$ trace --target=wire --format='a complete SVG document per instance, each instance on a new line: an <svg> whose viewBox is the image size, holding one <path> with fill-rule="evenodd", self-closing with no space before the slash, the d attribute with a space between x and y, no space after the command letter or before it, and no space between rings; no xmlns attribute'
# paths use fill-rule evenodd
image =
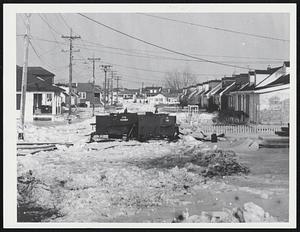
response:
<svg viewBox="0 0 300 232"><path fill-rule="evenodd" d="M114 53L97 49L87 48L88 47L95 47L95 46L84 44L85 45L73 44L82 47L83 49L90 50L94 51L95 50L102 52L110 53L114 54L118 54L123 55L140 57L145 58L157 58L173 60L185 61L189 61L198 62L200 61L190 59L186 59L169 57L165 56L149 55L145 56L139 55L139 56L131 54L119 53ZM283 63L281 62L287 59L283 59L265 58L245 57L224 56L213 56L216 57L224 57L241 58L245 58L252 59L250 58L257 59L269 59L269 61L263 61L269 64L270 63ZM66 45L66 43L52 41L47 39L41 38L34 36L34 39L48 42L52 42ZM232 63L243 63L248 64L249 62L250 61L240 62L242 61L235 62L237 61L232 61ZM127 50L125 49L119 48L115 48L107 46L107 48L122 50ZM257 61L255 62L251 62L254 63L262 63L262 61Z"/></svg>
<svg viewBox="0 0 300 232"><path fill-rule="evenodd" d="M152 14L140 13L136 13L138 14L154 18L156 18L164 20L171 21L179 23L186 24L194 26L206 28L211 29L228 32L238 34L254 37L259 38L274 40L279 41L285 42L289 42L289 40L285 39L272 37L268 36L255 34L251 33L243 32L230 29L228 29L217 27L208 26L206 25L193 23L179 20L169 18L160 16L150 15Z"/></svg>
<svg viewBox="0 0 300 232"><path fill-rule="evenodd" d="M136 57L150 59L159 59L180 61L195 62L205 62L207 61L202 61L190 59L179 58L175 58L166 56L150 55L139 55L124 53L122 53L107 51L99 49L91 48L84 47L78 44L75 45L84 49L94 51L99 51L103 53L116 54L126 56ZM271 61L273 62L267 61L228 61L226 62L236 63L247 64L252 63L256 64L257 63L268 63L266 64L275 63L282 63L282 61ZM215 61L218 62L224 62L222 61ZM246 68L249 69L251 68ZM89 46L88 44L87 46Z"/></svg>
<svg viewBox="0 0 300 232"><path fill-rule="evenodd" d="M62 35L52 27L47 21L47 20L42 17L40 13L39 12L39 16L48 27L57 34L60 35Z"/></svg>
<svg viewBox="0 0 300 232"><path fill-rule="evenodd" d="M66 27L69 29L71 28L68 24L60 12L59 15Z"/></svg>
<svg viewBox="0 0 300 232"><path fill-rule="evenodd" d="M216 55L206 54L202 54L190 53L193 55L203 56L210 57L217 57L230 58L234 58L251 59L255 59L272 60L277 60L283 61L287 59L270 58L260 57L255 57L237 56ZM110 46L105 45L100 43L93 42L86 40L81 39L83 40L81 41L86 41L84 42L92 44L96 45L99 45L106 48L122 50L131 52L134 51L140 51L148 53L146 54L151 53L165 54L168 53L169 55L169 52L161 52L148 50L136 49L129 49L121 48ZM90 46L92 45L87 45ZM141 53L144 54L146 53Z"/></svg>
<svg viewBox="0 0 300 232"><path fill-rule="evenodd" d="M134 36L128 34L114 28L102 23L83 14L79 13L76 13L83 17L97 24L107 28L113 31L128 37L130 38L141 42L170 52L173 53L177 54L198 60L203 62L204 61L209 63L216 64L224 66L232 67L236 68L249 70L249 68L241 66L239 66L223 63L205 59L190 55L180 52L154 44L155 43L148 42L144 40Z"/></svg>
<svg viewBox="0 0 300 232"><path fill-rule="evenodd" d="M42 63L44 63L45 66L48 66L48 68L57 70L60 69L64 69L68 66L55 67L51 66L44 61L35 48L31 41L32 40L29 40L29 44L30 44L34 52L38 58Z"/></svg>

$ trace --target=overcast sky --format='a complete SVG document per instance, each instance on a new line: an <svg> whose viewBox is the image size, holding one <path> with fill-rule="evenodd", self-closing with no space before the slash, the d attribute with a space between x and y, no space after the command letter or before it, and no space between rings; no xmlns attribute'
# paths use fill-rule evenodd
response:
<svg viewBox="0 0 300 232"><path fill-rule="evenodd" d="M29 66L41 66L55 74L55 81L68 82L68 74L69 53L60 51L69 49L67 40L62 38L61 35L69 35L71 26L76 35L80 35L81 39L74 40L74 50L81 49L74 54L73 78L74 82L87 82L92 80L92 63L83 59L94 56L101 58L101 62L97 62L96 69L96 83L103 85L104 74L98 65L107 64L112 64L113 68L122 78L121 85L125 87L138 88L144 81L144 86L155 85L162 85L165 72L180 71L188 70L192 73L197 75L198 82L213 79L219 79L226 75L230 75L234 72L239 73L248 71L237 67L231 67L200 61L196 61L191 58L168 52L133 39L99 25L77 14L32 14L30 18L31 30L31 42L35 51L30 46L29 55ZM273 67L281 65L284 60L289 60L289 42L285 41L261 38L208 28L204 26L221 28L285 40L289 40L289 15L278 13L241 13L186 13L150 14L156 16L183 21L191 23L187 24L156 18L134 13L84 14L102 23L126 33L157 45L183 53L205 59L247 68L258 69L264 69L269 65ZM17 64L22 66L23 60L24 41L21 35L25 33L25 14L17 14ZM202 27L190 24L202 24Z"/></svg>

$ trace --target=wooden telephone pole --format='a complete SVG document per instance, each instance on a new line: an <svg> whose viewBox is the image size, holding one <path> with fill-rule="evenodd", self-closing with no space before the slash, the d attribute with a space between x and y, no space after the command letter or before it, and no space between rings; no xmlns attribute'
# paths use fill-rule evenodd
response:
<svg viewBox="0 0 300 232"><path fill-rule="evenodd" d="M88 58L88 60L92 61L93 67L93 85L92 89L93 87L92 92L93 97L92 100L93 98L92 107L93 107L92 116L94 116L95 106L95 61L99 61L101 60L100 58L96 58L93 56L92 58Z"/></svg>
<svg viewBox="0 0 300 232"><path fill-rule="evenodd" d="M114 74L116 74L116 71L111 70L111 76L110 89L111 97L110 95L111 99L111 105L113 105L113 86Z"/></svg>
<svg viewBox="0 0 300 232"><path fill-rule="evenodd" d="M117 88L116 93L117 91L116 101L118 104L118 100L119 86L119 82L121 79L121 77L120 76L116 76L115 79L117 84Z"/></svg>
<svg viewBox="0 0 300 232"><path fill-rule="evenodd" d="M70 35L68 36L62 36L62 38L69 39L69 53L70 51L69 58L69 103L69 117L71 114L71 103L72 85L72 63L73 57L72 53L74 52L78 52L81 50L73 50L72 40L82 38L79 36L73 36L72 33L72 27L70 30ZM64 49L63 52L66 52Z"/></svg>
<svg viewBox="0 0 300 232"><path fill-rule="evenodd" d="M104 89L104 107L106 106L107 100L107 71L109 71L111 67L111 65L101 65L101 67L105 74Z"/></svg>
<svg viewBox="0 0 300 232"><path fill-rule="evenodd" d="M29 39L30 27L30 23L29 19L31 15L32 14L26 14L26 32L24 38L24 61L23 65L22 76L21 103L21 108L20 112L21 112L20 118L21 122L21 130L18 134L18 139L23 140L24 140L24 132L25 112L26 99L27 83L27 75L28 59L28 55Z"/></svg>

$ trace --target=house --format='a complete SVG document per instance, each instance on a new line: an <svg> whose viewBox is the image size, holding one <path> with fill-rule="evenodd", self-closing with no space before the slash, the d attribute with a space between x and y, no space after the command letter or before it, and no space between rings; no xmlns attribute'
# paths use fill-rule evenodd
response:
<svg viewBox="0 0 300 232"><path fill-rule="evenodd" d="M25 121L31 121L37 119L54 120L56 115L61 114L61 106L62 100L60 95L65 90L54 85L54 74L45 69L41 67L27 67L27 87L25 107ZM17 65L16 70L16 103L17 117L20 117L21 99L22 75L23 68Z"/></svg>
<svg viewBox="0 0 300 232"><path fill-rule="evenodd" d="M178 105L179 103L180 90L173 90L169 88L167 88L162 90L162 94L166 97L166 104L173 104Z"/></svg>
<svg viewBox="0 0 300 232"><path fill-rule="evenodd" d="M140 89L132 89L122 88L124 89L120 89L119 92L118 97L121 102L136 102L137 96L140 91L138 90Z"/></svg>
<svg viewBox="0 0 300 232"><path fill-rule="evenodd" d="M221 80L211 80L203 83L203 87L205 91L201 94L201 108L205 108L208 109L208 108L211 104L209 102L210 97L211 93L209 93L213 90L216 90L214 89L217 85L218 87L216 88L220 88L219 87Z"/></svg>
<svg viewBox="0 0 300 232"><path fill-rule="evenodd" d="M194 105L198 103L199 102L196 102L195 94L196 94L198 90L196 85L191 85L193 86L189 86L188 89L189 94L187 96L188 105Z"/></svg>
<svg viewBox="0 0 300 232"><path fill-rule="evenodd" d="M282 66L273 69L269 68L266 71L258 70L258 79L256 74L257 70L255 70L254 80L254 84L245 86L234 90L229 94L233 96L233 101L228 103L234 111L240 111L245 113L247 121L258 124L285 124L289 122L289 80L290 76L289 69L289 62L284 62ZM268 73L262 79L262 73Z"/></svg>
<svg viewBox="0 0 300 232"><path fill-rule="evenodd" d="M158 94L151 96L147 97L148 103L152 105L165 104L167 104L167 97L161 93L158 93Z"/></svg>
<svg viewBox="0 0 300 232"><path fill-rule="evenodd" d="M69 96L70 98L69 91L69 86L68 84L60 83L55 84L55 85L65 90L61 93L62 101L62 105L67 106L69 103ZM80 97L77 91L76 83L72 83L71 101L71 105L78 105L79 101L79 97Z"/></svg>
<svg viewBox="0 0 300 232"><path fill-rule="evenodd" d="M88 107L90 107L94 101L95 106L96 105L104 104L102 102L102 96L101 89L99 85L95 85L94 92L94 97L93 94L93 84L88 82L89 83L76 83L77 92L79 96L79 100L78 104L83 103L87 104Z"/></svg>
<svg viewBox="0 0 300 232"><path fill-rule="evenodd" d="M188 96L187 98L188 93L188 89L189 88L185 87L182 89L182 93L180 94L179 95L179 103L181 106L182 107L187 106L188 104L188 99L187 101Z"/></svg>
<svg viewBox="0 0 300 232"><path fill-rule="evenodd" d="M153 87L147 87L143 88L142 93L145 94L146 97L151 97L156 95L162 92L162 87L157 87L151 86Z"/></svg>

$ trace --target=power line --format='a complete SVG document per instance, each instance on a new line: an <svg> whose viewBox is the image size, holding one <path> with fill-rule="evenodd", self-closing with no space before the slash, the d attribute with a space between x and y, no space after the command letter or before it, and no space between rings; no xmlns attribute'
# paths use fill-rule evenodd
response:
<svg viewBox="0 0 300 232"><path fill-rule="evenodd" d="M224 66L232 67L236 68L249 70L247 67L239 66L223 63L205 59L190 55L180 52L167 48L155 44L144 40L134 36L130 35L119 30L102 23L83 14L79 13L76 13L83 17L97 24L107 28L113 31L128 37L130 38L141 42L170 52L191 58L196 59L194 60L204 61L209 63L216 64Z"/></svg>
<svg viewBox="0 0 300 232"><path fill-rule="evenodd" d="M85 47L90 45L83 46L78 44L76 44L77 46L87 50L96 51L94 50L104 53L114 54L126 56L143 58L148 59L156 59L173 60L177 61L196 62L208 62L206 61L201 61L193 59L176 58L172 57L165 56L151 55L140 55L125 53L114 52L102 50L101 49L89 48ZM273 62L265 61L242 61L223 61L225 62L245 64L254 63L254 64L259 63L268 63L266 64L275 63L282 63L282 61L271 61ZM214 61L217 62L224 62L222 61ZM244 67L246 69L250 69L245 67Z"/></svg>
<svg viewBox="0 0 300 232"><path fill-rule="evenodd" d="M50 29L56 33L56 34L61 35L61 34L52 27L47 21L47 20L42 17L40 13L39 12L39 17L44 21L42 22L46 22L45 23Z"/></svg>
<svg viewBox="0 0 300 232"><path fill-rule="evenodd" d="M68 25L68 24L60 12L59 15L63 22L67 28L68 29L72 28Z"/></svg>
<svg viewBox="0 0 300 232"><path fill-rule="evenodd" d="M259 38L274 40L279 41L285 42L289 42L289 40L280 38L277 38L269 36L261 35L250 33L238 31L235 30L222 28L218 27L214 27L201 24L198 24L180 20L173 19L165 17L152 15L151 14L141 13L136 13L138 14L154 18L156 18L164 20L171 21L179 23L186 24L194 26L206 28L211 29L228 32L238 34L254 37Z"/></svg>
<svg viewBox="0 0 300 232"><path fill-rule="evenodd" d="M81 40L84 41L87 43L95 45L99 45L105 48L121 50L126 51L132 52L133 51L139 51L146 52L147 56L148 54L148 53L169 54L169 52L162 52L148 50L138 49L128 49L116 47L110 46L95 42L93 42L86 40ZM249 59L253 59L272 60L278 60L282 61L287 59L270 58L262 57L257 57L239 56L220 55L204 54L202 54L190 53L191 55L195 55L209 57L215 57L232 58L236 58ZM92 46L90 45L85 45L88 46ZM144 53L139 53L142 54L146 54Z"/></svg>
<svg viewBox="0 0 300 232"><path fill-rule="evenodd" d="M151 55L146 56L129 54L121 53L114 53L98 49L86 48L89 47L96 47L94 46L93 46L81 43L83 44L81 45L77 44L77 46L81 46L84 49L89 50L93 50L91 51L97 50L101 52L116 54L122 55L139 57L144 58L157 58L173 60L184 61L189 61L198 62L200 61L190 59L186 59L169 57L163 56ZM249 57L229 56L223 56L203 55L203 56L222 57L240 58L253 59L262 59L269 60L263 62L272 63L279 63L287 59L264 58L254 57ZM67 43L59 42L58 42L34 36L33 39L52 43L65 44ZM235 63L243 63L247 64L250 62L248 61L244 61L246 62L241 61L235 62L237 61L232 61ZM251 62L254 63L262 63L262 61L258 61L256 62ZM118 49L119 48L107 47L108 48L114 49ZM126 49L121 49L120 47L120 50L124 50ZM272 59L274 61L270 62ZM207 61L202 61L205 62Z"/></svg>

